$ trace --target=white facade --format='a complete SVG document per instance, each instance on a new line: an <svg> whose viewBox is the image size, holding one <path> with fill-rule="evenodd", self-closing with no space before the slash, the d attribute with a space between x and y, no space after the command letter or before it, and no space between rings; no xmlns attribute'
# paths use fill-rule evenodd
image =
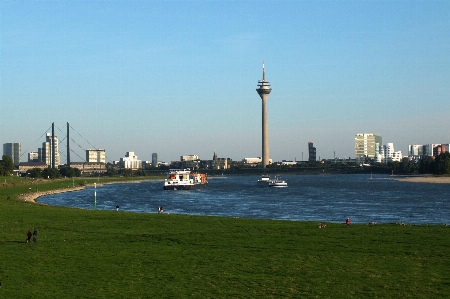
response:
<svg viewBox="0 0 450 299"><path fill-rule="evenodd" d="M388 144L379 147L379 150L377 154L376 152L375 158L375 162L380 163L396 162L400 162L402 160L403 156L401 151L399 151L395 152L393 143L386 143Z"/></svg>
<svg viewBox="0 0 450 299"><path fill-rule="evenodd" d="M375 154L379 147L382 143L382 138L380 135L372 133L362 133L360 134L356 134L354 139L355 141L354 145L355 147L355 159L370 158L375 160Z"/></svg>
<svg viewBox="0 0 450 299"><path fill-rule="evenodd" d="M46 135L46 140L47 141L42 144L42 148L40 160L50 166L51 166L52 162L52 154L53 156L52 148L52 135L48 132ZM54 147L55 155L55 166L56 168L59 164L60 166L60 155L58 149L58 140L57 136L54 136L54 143L55 149Z"/></svg>
<svg viewBox="0 0 450 299"><path fill-rule="evenodd" d="M104 149L90 149L86 150L86 162L107 163L106 162L106 154Z"/></svg>
<svg viewBox="0 0 450 299"><path fill-rule="evenodd" d="M135 152L127 152L124 158L120 158L120 162L119 163L121 167L134 170L142 168L142 161L137 159L139 158L133 153Z"/></svg>
<svg viewBox="0 0 450 299"><path fill-rule="evenodd" d="M187 156L182 156L180 157L180 161L186 162L187 161L194 161L199 160L199 156L197 155L185 155Z"/></svg>
<svg viewBox="0 0 450 299"><path fill-rule="evenodd" d="M39 161L39 157L38 152L29 152L28 155L28 162L35 162Z"/></svg>

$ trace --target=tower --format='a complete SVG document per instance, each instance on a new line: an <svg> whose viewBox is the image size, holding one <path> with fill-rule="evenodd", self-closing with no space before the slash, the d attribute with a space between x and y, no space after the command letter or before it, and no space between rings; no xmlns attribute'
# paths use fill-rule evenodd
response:
<svg viewBox="0 0 450 299"><path fill-rule="evenodd" d="M256 90L260 97L262 101L262 164L264 169L269 163L269 150L268 129L268 125L267 110L266 103L270 93L272 89L270 87L270 83L265 80L265 75L264 60L262 63L262 80L258 82L258 87Z"/></svg>

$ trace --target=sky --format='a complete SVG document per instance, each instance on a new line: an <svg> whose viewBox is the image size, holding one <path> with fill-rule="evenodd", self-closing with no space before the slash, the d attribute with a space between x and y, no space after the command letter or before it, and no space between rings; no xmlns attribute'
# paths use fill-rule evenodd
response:
<svg viewBox="0 0 450 299"><path fill-rule="evenodd" d="M375 133L381 135L383 144L394 142L395 150L407 155L408 144L450 143L450 1L207 1L0 1L0 143L20 142L23 153L21 161L26 161L28 152L38 150L53 122L60 142L61 162L66 163L66 125L71 127L71 161L82 161L85 157L84 149L105 149L108 161L118 160L128 152L135 152L139 160L151 160L152 153L157 153L160 161L170 162L184 155L196 154L202 159L212 159L214 152L221 158L241 159L261 156L261 100L256 91L258 80L262 80L262 61L265 61L266 80L270 82L272 90L267 103L269 128L270 158L274 161L308 159L308 142L313 142L319 158L354 158L354 136L359 133Z"/></svg>

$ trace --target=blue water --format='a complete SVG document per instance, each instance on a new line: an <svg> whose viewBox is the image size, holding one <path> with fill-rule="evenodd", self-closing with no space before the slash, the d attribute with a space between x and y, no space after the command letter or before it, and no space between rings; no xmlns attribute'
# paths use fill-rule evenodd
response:
<svg viewBox="0 0 450 299"><path fill-rule="evenodd" d="M347 217L351 218L352 223L370 223L446 224L450 222L450 202L449 197L450 185L440 184L409 183L396 181L389 176L373 176L372 180L369 175L286 175L281 178L288 182L288 188L272 188L255 186L259 176L230 176L226 178L210 178L209 185L206 189L187 191L163 191L163 181L151 181L138 183L103 185L96 188L90 186L84 190L40 197L39 201L50 205L94 209L94 191L96 191L97 209L106 210L115 210L116 205L120 205L120 211L127 211L147 213L157 213L157 207L163 205L165 213L251 218L337 222L344 222Z"/></svg>

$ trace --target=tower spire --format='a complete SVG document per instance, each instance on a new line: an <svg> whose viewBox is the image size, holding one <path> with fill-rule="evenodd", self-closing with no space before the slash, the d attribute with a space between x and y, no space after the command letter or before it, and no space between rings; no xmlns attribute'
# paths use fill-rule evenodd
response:
<svg viewBox="0 0 450 299"><path fill-rule="evenodd" d="M263 78L262 76L262 81L265 81L265 72L264 59L262 62L262 72Z"/></svg>

